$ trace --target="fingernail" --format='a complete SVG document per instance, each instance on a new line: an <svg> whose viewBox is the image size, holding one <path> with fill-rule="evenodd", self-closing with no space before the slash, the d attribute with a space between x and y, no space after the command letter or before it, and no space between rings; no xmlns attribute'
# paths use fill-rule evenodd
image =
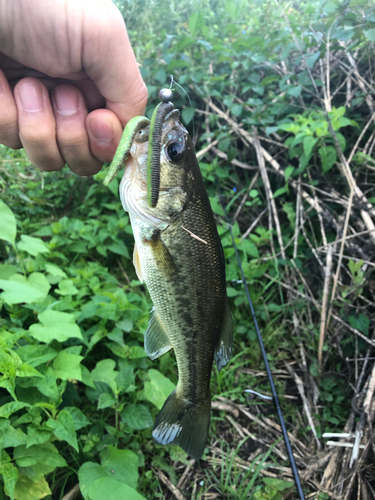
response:
<svg viewBox="0 0 375 500"><path fill-rule="evenodd" d="M54 99L57 111L64 116L68 116L72 115L76 113L79 107L79 98L77 93L71 88L68 89L64 88L59 88L54 95Z"/></svg>
<svg viewBox="0 0 375 500"><path fill-rule="evenodd" d="M109 144L113 138L113 129L110 124L104 121L97 119L93 119L90 123L90 131L92 136L94 140L100 144L105 145Z"/></svg>
<svg viewBox="0 0 375 500"><path fill-rule="evenodd" d="M19 91L22 106L25 111L33 113L41 111L43 108L43 104L42 89L38 83L30 82L20 84Z"/></svg>

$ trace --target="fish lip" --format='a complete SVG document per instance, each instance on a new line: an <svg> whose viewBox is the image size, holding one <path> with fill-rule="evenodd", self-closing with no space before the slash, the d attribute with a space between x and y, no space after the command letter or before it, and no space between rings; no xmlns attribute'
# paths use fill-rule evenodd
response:
<svg viewBox="0 0 375 500"><path fill-rule="evenodd" d="M164 226L170 224L170 218L166 219L155 216L148 208L147 197L147 191L142 189L138 189L141 195L138 199L135 199L133 192L134 185L131 177L124 175L120 183L119 190L120 199L123 207L131 216L136 216L143 222L154 227L160 228L160 226Z"/></svg>

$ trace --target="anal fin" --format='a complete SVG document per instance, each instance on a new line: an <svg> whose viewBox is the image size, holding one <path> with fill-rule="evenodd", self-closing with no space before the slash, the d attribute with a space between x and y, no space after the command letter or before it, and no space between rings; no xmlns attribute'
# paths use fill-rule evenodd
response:
<svg viewBox="0 0 375 500"><path fill-rule="evenodd" d="M147 330L145 334L144 345L145 350L148 355L152 360L157 358L165 353L171 349L172 347L166 333L164 328L159 319L155 310L156 309L152 309L151 313L153 313L149 322Z"/></svg>
<svg viewBox="0 0 375 500"><path fill-rule="evenodd" d="M217 368L219 371L228 363L232 356L233 336L233 324L231 312L227 301L226 303L221 331L216 343L214 351L214 357L216 364Z"/></svg>

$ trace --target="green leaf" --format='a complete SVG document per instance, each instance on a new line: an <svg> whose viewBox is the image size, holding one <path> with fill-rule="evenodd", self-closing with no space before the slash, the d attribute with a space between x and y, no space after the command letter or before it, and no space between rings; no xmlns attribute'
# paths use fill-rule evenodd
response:
<svg viewBox="0 0 375 500"><path fill-rule="evenodd" d="M233 1L226 1L225 4L225 10L227 13L232 19L233 20L235 20L237 13L237 6L235 2Z"/></svg>
<svg viewBox="0 0 375 500"><path fill-rule="evenodd" d="M108 407L112 407L116 404L116 400L113 394L106 392L101 394L100 394L97 407L99 409L103 409Z"/></svg>
<svg viewBox="0 0 375 500"><path fill-rule="evenodd" d="M4 483L4 487L5 493L12 499L10 500L14 500L15 496L14 497L15 488L18 478L18 470L13 464L9 463L4 463L0 465L0 474L2 475Z"/></svg>
<svg viewBox="0 0 375 500"><path fill-rule="evenodd" d="M318 152L320 156L321 160L322 168L323 173L327 173L332 167L335 164L337 157L336 149L332 146L325 146L320 148L319 148Z"/></svg>
<svg viewBox="0 0 375 500"><path fill-rule="evenodd" d="M364 334L364 335L368 336L369 332L370 321L369 318L362 313L361 313L357 316L350 316L349 318L349 322L352 327L358 330Z"/></svg>
<svg viewBox="0 0 375 500"><path fill-rule="evenodd" d="M127 484L133 488L137 488L138 476L138 456L133 452L129 450L119 450L112 446L105 447L101 453L101 466L106 472L108 476L122 482Z"/></svg>
<svg viewBox="0 0 375 500"><path fill-rule="evenodd" d="M83 357L78 355L72 354L66 350L62 350L58 355L53 362L53 367L55 371L56 378L60 378L63 380L74 379L82 381L82 373L80 363Z"/></svg>
<svg viewBox="0 0 375 500"><path fill-rule="evenodd" d="M127 258L130 258L129 252L125 244L122 240L118 240L120 241L114 242L108 246L107 244L107 249L113 252L114 253L121 255Z"/></svg>
<svg viewBox="0 0 375 500"><path fill-rule="evenodd" d="M42 239L37 238L22 234L21 236L21 240L17 245L19 249L25 251L31 255L36 256L43 253L49 253L50 251Z"/></svg>
<svg viewBox="0 0 375 500"><path fill-rule="evenodd" d="M12 402L6 403L1 406L0 407L0 417L3 418L9 418L9 416L23 408L26 407L30 406L29 404L22 402L14 401Z"/></svg>
<svg viewBox="0 0 375 500"><path fill-rule="evenodd" d="M302 86L300 85L296 85L298 86L290 86L287 90L287 94L292 96L295 97L299 97L301 93L302 89Z"/></svg>
<svg viewBox="0 0 375 500"><path fill-rule="evenodd" d="M160 411L165 401L170 394L175 388L175 385L167 378L158 371L154 369L151 369L147 372L151 382L146 382L145 385L144 394L147 400L154 404Z"/></svg>
<svg viewBox="0 0 375 500"><path fill-rule="evenodd" d="M152 417L147 407L143 405L139 404L129 404L121 414L121 418L123 422L133 429L137 430L152 427L153 423Z"/></svg>
<svg viewBox="0 0 375 500"><path fill-rule="evenodd" d="M241 104L234 104L231 108L231 112L234 116L239 117L242 113L243 108ZM263 90L263 87L262 88Z"/></svg>
<svg viewBox="0 0 375 500"><path fill-rule="evenodd" d="M25 363L26 364L23 364L17 369L16 374L17 377L41 377L42 379L43 375L40 372L31 366Z"/></svg>
<svg viewBox="0 0 375 500"><path fill-rule="evenodd" d="M51 495L52 493L45 478L43 477L37 481L34 481L23 475L19 474L18 478L14 492L14 498L17 500L38 500L43 498L48 495Z"/></svg>
<svg viewBox="0 0 375 500"><path fill-rule="evenodd" d="M194 108L190 107L189 107L182 109L182 122L186 125L188 125L192 120L194 116L195 111Z"/></svg>
<svg viewBox="0 0 375 500"><path fill-rule="evenodd" d="M12 447L15 447L26 444L27 440L27 436L21 429L12 427L9 420L0 420L0 449Z"/></svg>
<svg viewBox="0 0 375 500"><path fill-rule="evenodd" d="M0 239L7 241L14 246L17 230L16 219L12 210L0 199L0 214L1 226Z"/></svg>
<svg viewBox="0 0 375 500"><path fill-rule="evenodd" d="M86 497L92 500L103 500L103 498L109 498L112 500L147 500L135 490L128 485L111 478L102 478L98 479L91 484L89 488L89 497Z"/></svg>
<svg viewBox="0 0 375 500"><path fill-rule="evenodd" d="M76 326L74 315L50 309L48 309L37 315L40 323L31 325L29 329L30 335L41 342L49 343L55 340L59 342L63 342L70 338L78 338L83 339L80 329L77 324Z"/></svg>
<svg viewBox="0 0 375 500"><path fill-rule="evenodd" d="M90 420L85 416L81 410L76 407L65 407L64 409L69 412L70 415L72 416L74 428L76 431L90 424Z"/></svg>
<svg viewBox="0 0 375 500"><path fill-rule="evenodd" d="M67 278L67 274L60 268L57 265L49 263L46 263L45 266L47 272L53 276L61 277L63 278Z"/></svg>
<svg viewBox="0 0 375 500"><path fill-rule="evenodd" d="M120 392L120 393L125 392L130 386L134 385L135 381L134 376L134 369L130 366L126 366L116 375L115 379L117 386L117 387Z"/></svg>
<svg viewBox="0 0 375 500"><path fill-rule="evenodd" d="M66 467L67 465L64 458L59 454L55 446L51 443L43 443L45 444L35 445L27 448L26 446L19 446L14 449L14 458L17 464L22 467L26 467L34 465L40 462L49 464L49 465L57 467Z"/></svg>
<svg viewBox="0 0 375 500"><path fill-rule="evenodd" d="M46 297L50 288L50 285L44 275L38 272L34 272L27 278L20 274L14 274L7 280L0 280L0 289L5 290L0 296L8 305L23 303L31 303L43 301Z"/></svg>
<svg viewBox="0 0 375 500"><path fill-rule="evenodd" d="M108 474L99 464L91 462L86 462L81 465L78 471L79 482L81 493L85 500L93 500L89 496L89 488L93 482L100 478L108 478Z"/></svg>
<svg viewBox="0 0 375 500"><path fill-rule="evenodd" d="M19 472L23 475L35 482L40 480L44 475L49 474L57 468L55 466L40 462L31 466L27 467L18 467Z"/></svg>
<svg viewBox="0 0 375 500"><path fill-rule="evenodd" d="M59 289L54 291L56 292L56 293L64 296L67 295L74 295L78 293L79 291L74 285L72 280L66 279L64 279L59 282Z"/></svg>
<svg viewBox="0 0 375 500"><path fill-rule="evenodd" d="M109 385L113 390L117 390L117 386L115 380L118 373L119 372L115 371L116 363L113 359L105 359L98 362L94 368L91 373L93 381L103 382Z"/></svg>
<svg viewBox="0 0 375 500"><path fill-rule="evenodd" d="M24 362L31 366L35 367L41 364L46 363L52 359L57 356L58 352L49 346L42 344L44 345L28 345L22 346L16 350L17 353Z"/></svg>
<svg viewBox="0 0 375 500"><path fill-rule="evenodd" d="M34 445L42 444L48 442L50 438L52 432L44 430L41 430L37 428L32 424L30 425L29 425L27 429L28 433L27 438L27 443L26 447L28 448Z"/></svg>
<svg viewBox="0 0 375 500"><path fill-rule="evenodd" d="M131 331L133 328L133 322L131 318L125 318L121 320L116 322L116 327L126 332L131 332Z"/></svg>
<svg viewBox="0 0 375 500"><path fill-rule="evenodd" d="M131 346L129 352L129 359L135 359L145 357L147 357L147 354L142 346Z"/></svg>
<svg viewBox="0 0 375 500"><path fill-rule="evenodd" d="M364 30L363 33L367 39L371 41L371 42L375 42L375 29L371 29L367 30Z"/></svg>
<svg viewBox="0 0 375 500"><path fill-rule="evenodd" d="M303 140L303 144L304 150L306 157L310 157L313 148L316 143L317 143L318 139L318 138L311 136L306 136Z"/></svg>
<svg viewBox="0 0 375 500"><path fill-rule="evenodd" d="M196 10L189 18L188 22L188 26L191 34L194 38L197 35L204 23L204 19L202 15L199 11Z"/></svg>
<svg viewBox="0 0 375 500"><path fill-rule="evenodd" d="M285 177L285 182L287 182L293 173L295 169L293 166L287 166L284 173Z"/></svg>
<svg viewBox="0 0 375 500"><path fill-rule="evenodd" d="M47 422L47 426L52 429L56 437L67 442L78 452L78 444L76 434L74 427L73 419L69 412L65 410L61 410L57 416L57 420L49 419Z"/></svg>

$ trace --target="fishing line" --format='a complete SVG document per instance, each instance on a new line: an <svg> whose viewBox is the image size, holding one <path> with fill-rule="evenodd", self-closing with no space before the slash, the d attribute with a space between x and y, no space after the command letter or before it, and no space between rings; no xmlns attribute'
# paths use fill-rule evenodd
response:
<svg viewBox="0 0 375 500"><path fill-rule="evenodd" d="M299 498L301 500L305 500L305 499L298 471L294 458L289 438L287 432L283 416L271 371L268 360L263 341L248 288L247 283L242 266L240 258L227 211L225 205L222 200L222 194L219 183L217 183L218 185L220 201L226 216L227 221L233 244L235 251L241 274L243 283L253 319L259 344L262 354L265 366L271 389L273 402L279 419L284 441L286 446L287 452Z"/></svg>
<svg viewBox="0 0 375 500"><path fill-rule="evenodd" d="M180 84L178 84L176 80L175 81L172 73L170 76L171 81L169 89L171 90L172 89L172 85L175 84L182 90L187 97L189 101L190 106L193 110L192 102L189 95L185 90ZM193 137L193 142L194 144L195 135L194 116L193 117L192 125Z"/></svg>

